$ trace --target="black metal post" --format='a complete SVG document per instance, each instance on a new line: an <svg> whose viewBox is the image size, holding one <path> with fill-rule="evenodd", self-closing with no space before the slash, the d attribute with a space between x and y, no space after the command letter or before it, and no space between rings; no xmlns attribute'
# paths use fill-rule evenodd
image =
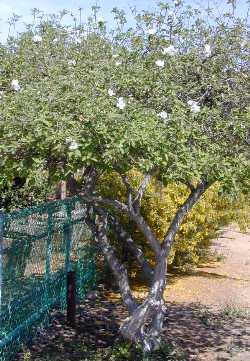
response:
<svg viewBox="0 0 250 361"><path fill-rule="evenodd" d="M2 294L3 276L3 242L4 224L4 215L1 211L0 213L0 312L1 314L2 298Z"/></svg>
<svg viewBox="0 0 250 361"><path fill-rule="evenodd" d="M69 271L67 274L67 323L72 327L76 326L75 325L76 311L76 276L75 271Z"/></svg>

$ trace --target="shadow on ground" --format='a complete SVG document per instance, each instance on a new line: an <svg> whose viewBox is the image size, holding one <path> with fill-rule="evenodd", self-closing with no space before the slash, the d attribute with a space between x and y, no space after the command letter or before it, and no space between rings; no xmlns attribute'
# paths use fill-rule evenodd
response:
<svg viewBox="0 0 250 361"><path fill-rule="evenodd" d="M46 331L40 332L38 336L29 347L29 360L55 360L74 361L87 360L89 350L94 350L111 348L119 341L119 326L122 320L127 317L127 313L121 303L117 293L100 292L94 293L79 306L76 325L75 329L68 327L63 313L56 313L50 326ZM230 360L242 360L233 357L238 354L246 355L250 350L250 319L234 318L213 312L209 309L196 303L187 304L167 303L167 311L164 328L164 337L166 341L183 350L186 356L183 360L219 360L223 361ZM19 353L17 360L24 360L24 353ZM106 359L103 355L103 360L109 360L108 355ZM249 359L245 357L243 361Z"/></svg>

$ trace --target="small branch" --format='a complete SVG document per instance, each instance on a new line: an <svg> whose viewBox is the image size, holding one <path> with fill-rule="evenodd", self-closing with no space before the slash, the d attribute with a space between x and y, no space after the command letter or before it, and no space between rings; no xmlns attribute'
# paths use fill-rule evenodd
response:
<svg viewBox="0 0 250 361"><path fill-rule="evenodd" d="M117 210L123 212L128 213L128 207L123 203L119 201L103 198L100 196L90 196L80 193L81 196L84 201L92 205L97 207L101 205L104 205L113 207Z"/></svg>
<svg viewBox="0 0 250 361"><path fill-rule="evenodd" d="M84 194L90 194L94 191L98 175L97 170L92 166L88 166L84 171L83 177L84 181L83 187L82 190Z"/></svg>
<svg viewBox="0 0 250 361"><path fill-rule="evenodd" d="M139 187L136 195L133 202L134 207L135 211L139 211L139 210L143 196L151 180L153 174L147 173L144 178Z"/></svg>

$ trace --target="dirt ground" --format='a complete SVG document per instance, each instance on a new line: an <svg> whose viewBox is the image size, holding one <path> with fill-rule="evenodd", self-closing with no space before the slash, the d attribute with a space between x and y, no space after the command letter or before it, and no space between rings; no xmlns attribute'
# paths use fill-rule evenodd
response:
<svg viewBox="0 0 250 361"><path fill-rule="evenodd" d="M184 347L188 352L190 360L195 359L207 361L225 360L244 361L250 361L250 232L243 234L235 227L231 226L225 229L221 237L214 241L213 247L216 252L221 255L222 260L199 268L191 274L179 277L170 276L170 283L165 293L165 298L170 304L168 322L170 330L169 339ZM220 322L227 318L226 322Z"/></svg>
<svg viewBox="0 0 250 361"><path fill-rule="evenodd" d="M247 233L242 233L235 227L232 226L225 229L221 237L214 241L213 248L223 259L219 262L214 262L199 268L190 275L178 276L170 276L170 284L166 291L166 300L174 302L199 302L203 304L221 307L228 303L245 307L250 307L250 231Z"/></svg>

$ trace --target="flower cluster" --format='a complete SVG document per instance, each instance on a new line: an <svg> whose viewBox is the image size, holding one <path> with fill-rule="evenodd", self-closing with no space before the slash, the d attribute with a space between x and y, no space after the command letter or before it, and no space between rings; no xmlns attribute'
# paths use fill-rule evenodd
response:
<svg viewBox="0 0 250 361"><path fill-rule="evenodd" d="M190 107L190 108L193 113L197 113L200 112L200 106L197 104L199 103L193 100L189 100L187 103Z"/></svg>
<svg viewBox="0 0 250 361"><path fill-rule="evenodd" d="M36 43L38 43L42 42L42 37L40 35L36 35L33 37L33 41Z"/></svg>
<svg viewBox="0 0 250 361"><path fill-rule="evenodd" d="M71 138L66 138L65 142L69 145L69 150L73 151L78 149L79 148L79 144L74 140Z"/></svg>
<svg viewBox="0 0 250 361"><path fill-rule="evenodd" d="M163 112L158 113L158 115L161 119L165 120L168 119L169 116L167 112L165 111L161 111Z"/></svg>
<svg viewBox="0 0 250 361"><path fill-rule="evenodd" d="M173 56L177 54L177 49L172 45L169 46L162 49L162 53L165 55Z"/></svg>
<svg viewBox="0 0 250 361"><path fill-rule="evenodd" d="M126 103L123 97L119 97L117 100L117 104L116 105L119 109L123 110L126 106Z"/></svg>
<svg viewBox="0 0 250 361"><path fill-rule="evenodd" d="M165 61L160 59L159 59L155 61L156 66L160 67L164 67L165 63Z"/></svg>
<svg viewBox="0 0 250 361"><path fill-rule="evenodd" d="M21 87L18 80L17 79L13 79L11 82L11 89L17 92L21 90Z"/></svg>

